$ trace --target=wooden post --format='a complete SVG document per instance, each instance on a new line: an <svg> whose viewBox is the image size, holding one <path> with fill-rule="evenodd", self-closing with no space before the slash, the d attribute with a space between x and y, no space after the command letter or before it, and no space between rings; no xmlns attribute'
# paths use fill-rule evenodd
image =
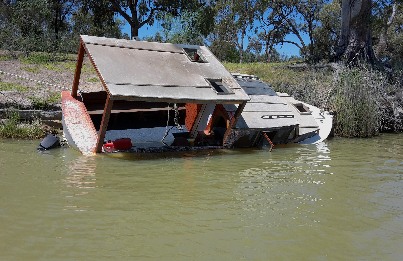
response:
<svg viewBox="0 0 403 261"><path fill-rule="evenodd" d="M78 88L81 72L84 56L85 51L84 44L82 41L83 40L80 40L80 44L78 52L78 56L77 60L76 69L74 77L73 85L72 89L71 96L75 98L77 97Z"/></svg>
<svg viewBox="0 0 403 261"><path fill-rule="evenodd" d="M246 105L247 102L242 102L238 107L234 115L231 120L229 125L224 135L223 141L223 145L227 143L226 142L230 133L231 133L231 130L235 127L238 120L243 110Z"/></svg>
<svg viewBox="0 0 403 261"><path fill-rule="evenodd" d="M106 131L107 130L108 124L110 117L111 112L113 105L113 100L110 99L110 95L108 95L104 109L104 111L98 135L98 139L96 147L96 153L101 153Z"/></svg>

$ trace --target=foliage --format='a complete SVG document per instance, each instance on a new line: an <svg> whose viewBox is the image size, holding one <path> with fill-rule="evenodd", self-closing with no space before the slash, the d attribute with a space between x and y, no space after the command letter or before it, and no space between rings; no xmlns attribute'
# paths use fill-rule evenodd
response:
<svg viewBox="0 0 403 261"><path fill-rule="evenodd" d="M33 52L26 56L21 57L20 59L23 63L30 64L41 65L48 64L54 62L63 62L67 60L70 60L70 57L68 55L60 53L59 54L43 52Z"/></svg>
<svg viewBox="0 0 403 261"><path fill-rule="evenodd" d="M253 22L256 16L256 12L259 1L253 0L232 1L230 0L218 0L216 6L216 12L217 12L215 29L212 36L212 43L216 42L220 45L223 43L228 42L224 45L231 46L235 46L239 55L239 62L242 63L244 59L244 54L247 48L245 41L250 35L253 28Z"/></svg>
<svg viewBox="0 0 403 261"><path fill-rule="evenodd" d="M203 8L197 10L193 12L187 11L182 12L181 16L177 17L170 14L164 14L163 18L162 27L163 28L162 35L158 34L154 37L149 38L144 40L162 42L167 42L181 44L186 44L203 45L204 41L204 37L208 34L211 29L213 25L213 20L214 15L212 10L208 8ZM211 19L205 19L209 16L205 13L210 13L210 16Z"/></svg>
<svg viewBox="0 0 403 261"><path fill-rule="evenodd" d="M158 20L162 26L162 30L147 40L167 42L195 44L207 44L220 59L226 61L255 62L259 61L272 62L281 58L276 50L280 45L291 44L297 46L302 57L308 62L331 61L340 56L343 50L348 50L349 56L356 57L356 50L351 46L347 48L349 36L339 32L349 32L346 28L342 28L341 3L348 4L350 0L327 1L323 0L298 0L271 1L244 0L240 1L224 0L188 0L172 1L140 0L136 1L110 0L19 0L19 1L0 1L0 49L9 50L13 56L23 52L27 57L31 52L62 53L75 53L77 49L78 35L83 34L119 38L130 37L121 31L125 21L130 25L132 36L137 36L139 29L146 25L151 26ZM403 45L403 3L397 0L376 0L372 6L372 14L358 16L361 20L369 17L372 22L365 22L354 23L357 27L350 31L355 32L362 27L370 28L377 58L389 66L402 67ZM366 54L372 54L369 46ZM3 54L0 59L8 59ZM47 58L53 59L53 54ZM354 1L355 5L360 1Z"/></svg>
<svg viewBox="0 0 403 261"><path fill-rule="evenodd" d="M22 52L28 55L32 52L38 52L57 53L76 52L78 35L88 33L99 36L112 36L121 37L120 29L121 23L114 17L114 13L108 9L106 4L110 1L80 0L20 0L18 1L2 1L0 4L0 49L9 50L14 54Z"/></svg>
<svg viewBox="0 0 403 261"><path fill-rule="evenodd" d="M334 109L337 113L337 123L335 131L338 135L346 137L370 137L379 134L380 127L381 111L379 101L381 86L385 85L386 80L383 75L369 69L363 68L356 68L348 69L344 68L337 76L336 81L337 86L333 100Z"/></svg>
<svg viewBox="0 0 403 261"><path fill-rule="evenodd" d="M182 12L187 10L194 11L196 10L208 2L204 3L204 1L198 0L183 0L179 1L159 0L141 0L135 1L131 0L127 1L119 0L110 0L110 9L112 10L124 18L131 27L131 38L138 38L138 33L140 28L146 25L153 25L154 21L159 18L164 14L169 14L173 16L179 16Z"/></svg>
<svg viewBox="0 0 403 261"><path fill-rule="evenodd" d="M374 46L378 59L389 66L392 66L396 68L403 68L403 3L398 1L390 3L387 1L376 1L374 8L374 22L373 20L374 35L376 35Z"/></svg>
<svg viewBox="0 0 403 261"><path fill-rule="evenodd" d="M10 91L27 92L28 90L29 89L25 86L19 84L6 82L2 82L0 78L0 91Z"/></svg>
<svg viewBox="0 0 403 261"><path fill-rule="evenodd" d="M35 139L42 138L45 134L42 129L42 125L40 120L35 120L31 122L21 122L18 113L14 111L9 111L6 119L2 122L0 122L0 138L24 139Z"/></svg>
<svg viewBox="0 0 403 261"><path fill-rule="evenodd" d="M34 109L41 110L51 110L55 105L56 104L60 102L60 93L56 92L54 92L49 95L50 96L44 97L36 97L34 96L30 97L31 103L32 101L32 106Z"/></svg>
<svg viewBox="0 0 403 261"><path fill-rule="evenodd" d="M339 39L340 26L341 22L340 20L341 8L339 1L334 1L328 4L327 4L320 10L319 15L318 21L320 22L321 26L316 27L313 32L315 41L312 45L313 52L311 59L314 61L330 61L334 59L336 54L336 47L338 43Z"/></svg>
<svg viewBox="0 0 403 261"><path fill-rule="evenodd" d="M73 35L77 35L82 34L108 37L117 38L122 38L121 27L123 24L123 20L115 18L114 12L110 6L110 1L106 0L82 0L81 4L78 8L78 11L73 14L71 21L74 26L72 29L73 31Z"/></svg>

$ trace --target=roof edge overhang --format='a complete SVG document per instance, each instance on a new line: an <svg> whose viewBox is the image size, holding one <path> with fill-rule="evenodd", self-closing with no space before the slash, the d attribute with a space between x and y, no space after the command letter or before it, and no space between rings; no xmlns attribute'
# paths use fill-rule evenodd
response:
<svg viewBox="0 0 403 261"><path fill-rule="evenodd" d="M84 35L80 35L80 46L87 54L105 90L108 94L110 100L118 100L156 102L185 103L198 103L203 104L207 103L224 104L240 104L250 100L250 98L242 89L234 79L235 84L232 88L233 93L224 95L214 94L214 90L207 88L201 88L197 85L193 86L191 82L186 94L184 94L178 89L160 89L154 92L144 93L140 90L136 92L130 91L116 91L118 84L111 84L108 77L108 68L102 60L104 59L103 55L107 56L107 52L97 52L93 50L94 46L105 47L105 51L112 50L128 49L130 50L134 49L138 50L155 51L160 52L162 47L166 53L176 54L185 54L183 48L203 48L203 51L207 52L211 60L210 66L217 66L222 73L222 79L232 76L208 49L204 46L164 43L148 42L111 38L99 37ZM125 63L121 61L115 60L117 64L121 63L121 66L125 67ZM155 86L149 85L150 89L154 87L161 87L156 85ZM114 57L106 57L113 61ZM216 77L205 77L205 79L210 78L218 78ZM161 95L158 94L159 91L163 91ZM135 87L133 84L130 88Z"/></svg>

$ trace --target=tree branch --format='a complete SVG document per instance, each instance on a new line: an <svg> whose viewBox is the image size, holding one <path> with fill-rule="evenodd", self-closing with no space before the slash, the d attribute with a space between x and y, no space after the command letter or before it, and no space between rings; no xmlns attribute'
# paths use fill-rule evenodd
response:
<svg viewBox="0 0 403 261"><path fill-rule="evenodd" d="M396 14L397 8L397 7L396 3L393 3L392 8L392 13L388 19L387 24L388 28L392 23Z"/></svg>
<svg viewBox="0 0 403 261"><path fill-rule="evenodd" d="M117 2L116 0L110 0L110 3L111 1L113 7L113 11L118 12L132 27L133 25L132 17L129 16L125 11L121 9L121 7Z"/></svg>
<svg viewBox="0 0 403 261"><path fill-rule="evenodd" d="M301 50L303 47L298 44L295 42L287 40L282 40L278 43L284 44L282 43L287 43L292 44L296 46Z"/></svg>
<svg viewBox="0 0 403 261"><path fill-rule="evenodd" d="M146 24L150 22L152 19L155 13L155 12L163 10L160 8L151 8L150 13L147 18L139 23L140 27L141 27Z"/></svg>

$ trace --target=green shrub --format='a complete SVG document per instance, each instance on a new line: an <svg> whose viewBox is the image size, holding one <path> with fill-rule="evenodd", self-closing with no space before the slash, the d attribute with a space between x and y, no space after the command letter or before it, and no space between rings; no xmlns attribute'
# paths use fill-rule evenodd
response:
<svg viewBox="0 0 403 261"><path fill-rule="evenodd" d="M380 73L370 69L360 68L344 68L335 76L335 91L332 100L333 109L337 112L335 131L336 135L346 137L371 137L379 134L381 118L379 100L381 96L381 89L388 82Z"/></svg>
<svg viewBox="0 0 403 261"><path fill-rule="evenodd" d="M55 63L62 62L71 61L72 59L71 55L67 54L59 53L36 52L33 52L26 56L24 56L20 58L21 62L25 63L26 64L47 65L50 63Z"/></svg>
<svg viewBox="0 0 403 261"><path fill-rule="evenodd" d="M56 92L52 92L48 97L36 97L34 96L30 97L32 103L32 107L35 109L40 110L48 110L52 108L55 104L60 102L61 96L60 98L60 93Z"/></svg>
<svg viewBox="0 0 403 261"><path fill-rule="evenodd" d="M97 77L92 77L90 78L86 81L93 83L101 82L99 81L101 80Z"/></svg>
<svg viewBox="0 0 403 261"><path fill-rule="evenodd" d="M44 137L45 133L42 129L42 125L40 120L35 120L31 122L27 123L20 122L19 116L17 112L10 111L7 116L7 117L0 125L0 138L24 139L38 139Z"/></svg>
<svg viewBox="0 0 403 261"><path fill-rule="evenodd" d="M35 66L31 67L25 66L26 67L22 67L21 69L28 72L37 74L38 73L40 72L40 68L39 66Z"/></svg>

